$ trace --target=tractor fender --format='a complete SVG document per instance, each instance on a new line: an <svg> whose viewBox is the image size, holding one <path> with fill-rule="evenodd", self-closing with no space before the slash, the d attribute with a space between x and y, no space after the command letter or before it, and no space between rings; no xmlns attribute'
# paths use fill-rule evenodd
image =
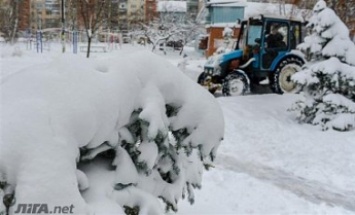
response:
<svg viewBox="0 0 355 215"><path fill-rule="evenodd" d="M253 62L255 61L255 58L252 58L250 59L244 64L240 66L238 67L242 69L243 69L247 67ZM242 71L241 69L240 71Z"/></svg>
<svg viewBox="0 0 355 215"><path fill-rule="evenodd" d="M287 53L287 54L280 56L277 57L276 60L274 60L271 66L272 71L275 71L276 69L283 60L287 58L295 58L299 60L304 63L307 61L304 58L298 55L291 53Z"/></svg>
<svg viewBox="0 0 355 215"><path fill-rule="evenodd" d="M249 87L250 85L250 80L248 76L245 72L246 71L244 71L240 69L236 69L232 71L231 74L238 74L242 75L246 78L248 85Z"/></svg>

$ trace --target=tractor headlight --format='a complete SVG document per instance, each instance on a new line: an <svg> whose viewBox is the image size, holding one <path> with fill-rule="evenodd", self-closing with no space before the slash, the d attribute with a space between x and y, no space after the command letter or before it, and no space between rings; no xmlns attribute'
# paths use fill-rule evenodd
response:
<svg viewBox="0 0 355 215"><path fill-rule="evenodd" d="M221 75L221 68L222 67L218 66L216 68L215 66L214 73L216 75Z"/></svg>
<svg viewBox="0 0 355 215"><path fill-rule="evenodd" d="M213 69L211 68L205 68L204 71L206 74L211 74L209 75L213 74Z"/></svg>

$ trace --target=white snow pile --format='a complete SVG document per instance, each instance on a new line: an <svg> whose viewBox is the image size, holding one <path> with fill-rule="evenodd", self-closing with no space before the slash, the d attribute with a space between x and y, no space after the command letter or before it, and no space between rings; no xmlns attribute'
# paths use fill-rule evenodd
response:
<svg viewBox="0 0 355 215"><path fill-rule="evenodd" d="M351 41L349 35L349 30L332 9L328 8L323 0L319 0L313 10L314 13L308 25L312 32L312 34L306 37L304 43L300 44L298 48L305 53L309 62L304 69L293 76L291 79L303 88L305 99L297 101L291 109L298 112L298 117L300 121L321 126L324 131L330 128L338 130L345 131L355 129L355 45Z"/></svg>
<svg viewBox="0 0 355 215"><path fill-rule="evenodd" d="M224 38L231 38L233 35L233 30L228 26L226 26L223 31L222 34Z"/></svg>
<svg viewBox="0 0 355 215"><path fill-rule="evenodd" d="M94 212L98 214L104 212L117 213L137 211L142 214L163 214L159 197L163 200L167 209L177 210L177 201L186 195L192 204L194 200L193 188L200 188L203 169L211 166L224 133L224 121L220 107L212 95L196 84L175 67L150 52L137 52L132 54L94 62L80 57L61 57L50 63L33 66L8 76L1 82L1 105L0 180L4 187L2 195L8 196L15 195L15 205L9 209L11 213L19 204L32 203L47 203L49 210L55 206L74 206L74 213L79 214ZM112 205L104 205L97 201L85 202L79 190L90 190L90 183L83 170L77 169L77 162L92 159L98 154L114 148L115 155L111 165L116 166L114 181L107 182L104 193Z"/></svg>

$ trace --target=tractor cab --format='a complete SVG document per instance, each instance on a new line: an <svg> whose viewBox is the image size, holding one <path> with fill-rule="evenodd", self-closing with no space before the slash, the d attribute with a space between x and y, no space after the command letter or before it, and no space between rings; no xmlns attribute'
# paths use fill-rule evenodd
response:
<svg viewBox="0 0 355 215"><path fill-rule="evenodd" d="M305 61L297 51L293 51L302 40L302 22L283 18L261 16L256 18L254 17L241 22L241 27L234 51L210 57L205 65L205 70L200 76L198 82L209 89L212 93L220 88L225 96L246 94L251 88L251 84L257 84L264 79L268 79L271 89L276 93L282 93L291 92L295 89L295 85L291 80L291 76L296 72L300 70Z"/></svg>

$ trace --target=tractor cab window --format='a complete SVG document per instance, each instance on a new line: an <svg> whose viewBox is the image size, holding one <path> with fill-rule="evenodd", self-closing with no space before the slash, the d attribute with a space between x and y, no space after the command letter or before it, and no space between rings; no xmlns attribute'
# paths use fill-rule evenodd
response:
<svg viewBox="0 0 355 215"><path fill-rule="evenodd" d="M296 22L291 24L290 35L290 43L291 49L296 49L297 45L301 43L302 41L302 30L301 23L298 23Z"/></svg>
<svg viewBox="0 0 355 215"><path fill-rule="evenodd" d="M251 20L249 24L246 22L242 23L242 25L240 35L239 37L237 49L243 49L247 47L247 46L251 47L255 45L260 45L260 40L262 33L262 22L259 20Z"/></svg>

